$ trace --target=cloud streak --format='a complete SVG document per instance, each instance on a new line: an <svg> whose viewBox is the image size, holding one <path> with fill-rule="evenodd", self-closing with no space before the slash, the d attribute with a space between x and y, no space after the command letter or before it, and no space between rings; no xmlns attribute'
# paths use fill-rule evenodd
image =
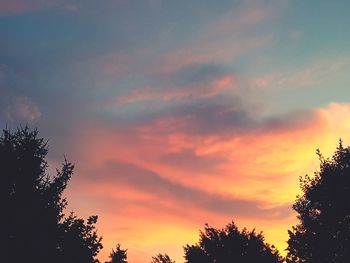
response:
<svg viewBox="0 0 350 263"><path fill-rule="evenodd" d="M102 176L96 177L90 177L93 185L99 182L108 182L115 185L117 189L120 187L129 187L133 188L138 192L146 192L147 194L154 195L159 199L166 199L170 200L177 206L185 207L189 206L193 209L202 209L211 213L217 213L232 216L246 217L253 216L257 218L274 219L287 218L291 215L290 204L283 206L266 209L262 208L260 204L253 201L230 197L231 196L222 196L219 194L207 193L201 190L179 184L168 180L153 172L131 164L118 162L111 162L106 165L105 170L99 171Z"/></svg>
<svg viewBox="0 0 350 263"><path fill-rule="evenodd" d="M291 205L298 191L298 177L307 172L312 173L317 165L317 159L313 154L318 146L327 157L331 153L337 137L341 136L346 141L350 139L346 132L350 124L342 121L350 111L350 105L333 103L324 108L315 109L309 112L301 112L254 123L254 128L247 126L239 133L231 133L229 137L219 130L209 133L192 133L188 125L198 125L192 120L182 126L175 126L163 121L164 127L152 123L146 128L137 123L125 125L95 123L79 135L75 141L79 146L79 151L75 153L79 157L78 174L72 182L74 193L90 200L89 211L92 203L99 208L102 217L108 218L109 222L119 220L120 224L129 228L137 223L139 217L145 218L143 224L152 228L154 218L175 223L180 228L207 222L217 224L233 218L244 224L266 226L267 237L282 247L287 234L276 230L294 223ZM105 223L106 232L111 231L112 225ZM73 207L81 202L73 198ZM113 243L110 236L105 235L107 242ZM150 233L146 231L140 235L147 237ZM198 226L192 232L196 237ZM159 242L165 242L159 233ZM334 120L332 116L339 116L339 120ZM107 211L119 211L116 214ZM104 129L91 127L108 127ZM274 227L270 222L276 222Z"/></svg>
<svg viewBox="0 0 350 263"><path fill-rule="evenodd" d="M142 101L159 101L188 100L214 97L218 95L226 92L233 88L235 83L235 75L223 66L212 64L193 64L182 69L158 78L157 82L149 83L149 86L135 89L129 94L122 96L118 96L110 104L117 106L122 106L126 104L136 103Z"/></svg>

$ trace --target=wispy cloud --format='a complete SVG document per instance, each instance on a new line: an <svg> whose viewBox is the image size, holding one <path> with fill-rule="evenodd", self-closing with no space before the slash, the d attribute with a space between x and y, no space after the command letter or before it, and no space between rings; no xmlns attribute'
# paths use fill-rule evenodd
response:
<svg viewBox="0 0 350 263"><path fill-rule="evenodd" d="M194 64L175 72L159 77L157 81L152 81L154 82L152 86L137 88L130 92L130 94L119 96L114 100L105 106L121 106L125 104L135 103L141 101L153 100L158 101L182 100L201 99L216 96L230 89L234 88L235 80L234 74L228 70L218 65L210 64Z"/></svg>
<svg viewBox="0 0 350 263"><path fill-rule="evenodd" d="M144 218L143 225L152 230L154 217L171 222L179 227L208 222L218 223L233 218L241 222L256 222L263 226L275 221L277 225L267 227L268 239L279 240L282 247L287 234L272 229L277 226L288 228L294 221L290 206L298 192L298 176L313 172L317 165L317 157L313 154L318 146L327 157L340 136L346 141L350 140L347 131L350 125L346 118L350 111L350 105L334 103L326 107L280 116L262 121L251 122L249 126L238 124L242 132L233 132L228 135L223 131L213 128L211 133L204 133L202 123L191 120L182 123L165 121L163 116L153 122L141 123L117 124L107 120L86 124L74 141L80 147L75 147L75 155L79 160L76 177L72 182L72 189L76 196L83 196L92 200L84 211L92 210L91 205L98 207L102 217L119 220L120 224L128 228L136 224L137 218ZM209 121L206 125L217 126L219 121L227 122L226 118L218 118L216 125ZM107 234L104 239L112 244L112 235ZM109 214L116 206L120 215ZM110 233L113 224L109 223L104 226ZM80 204L79 199L73 199L72 206ZM198 226L192 230L193 236L197 235ZM196 124L200 127L196 133L192 132ZM205 117L210 111L199 111ZM149 236L148 231L140 235ZM166 242L159 236L159 242ZM338 120L331 117L338 116Z"/></svg>
<svg viewBox="0 0 350 263"><path fill-rule="evenodd" d="M339 74L345 73L350 64L349 59L339 58L338 59L326 60L317 61L309 66L304 68L282 73L276 73L268 75L258 77L252 81L252 85L257 88L270 89L296 88L300 88L313 86L329 80L331 78L335 78Z"/></svg>
<svg viewBox="0 0 350 263"><path fill-rule="evenodd" d="M93 176L89 178L92 180L91 185L95 185L99 183L109 182L117 187L115 190L119 188L129 187L134 188L136 192L142 193L143 192L156 197L156 200L163 200L168 199L175 206L179 206L183 208L188 206L192 209L203 209L208 212L223 214L240 217L254 216L263 218L276 219L280 217L287 218L291 215L289 205L281 207L275 207L271 209L263 209L259 204L254 201L231 197L229 195L223 196L217 194L207 193L201 190L195 188L182 185L176 182L172 182L151 171L142 168L131 164L118 162L110 162L101 171L101 176L97 177Z"/></svg>
<svg viewBox="0 0 350 263"><path fill-rule="evenodd" d="M7 121L11 123L22 123L33 124L37 122L41 116L42 114L39 109L38 107L30 98L26 97L16 97L11 99L7 106L5 106L2 110L6 120Z"/></svg>

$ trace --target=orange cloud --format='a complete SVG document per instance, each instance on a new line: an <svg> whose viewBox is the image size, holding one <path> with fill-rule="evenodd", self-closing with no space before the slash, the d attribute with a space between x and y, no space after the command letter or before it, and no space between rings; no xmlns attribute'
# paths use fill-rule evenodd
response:
<svg viewBox="0 0 350 263"><path fill-rule="evenodd" d="M350 139L348 133L350 122L347 117L350 112L350 104L341 104L333 103L324 108L313 109L311 112L279 117L288 119L286 123L281 120L266 120L237 133L233 133L229 136L218 133L191 133L191 125L197 125L184 118L182 124L161 118L152 124L134 124L101 128L101 125L93 124L79 134L76 147L79 151L77 157L77 175L73 177L69 193L70 206L75 209L80 208L79 214L97 213L101 219L99 226L100 232L104 237L105 248L100 258L105 259L110 249L119 241L129 249L131 262L143 262L158 252L167 252L178 261L182 261L182 245L196 242L198 238L198 231L207 222L215 226L222 226L233 219L241 226L255 227L259 230L264 230L268 242L275 244L282 250L286 247L287 231L295 222L291 206L299 192L298 177L307 173L312 174L318 165L315 149L319 147L326 156L330 156L340 136L347 143Z"/></svg>

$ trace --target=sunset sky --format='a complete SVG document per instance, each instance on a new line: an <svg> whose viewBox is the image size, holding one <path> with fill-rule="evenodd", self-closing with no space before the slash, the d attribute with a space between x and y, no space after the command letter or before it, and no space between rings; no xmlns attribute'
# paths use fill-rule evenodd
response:
<svg viewBox="0 0 350 263"><path fill-rule="evenodd" d="M297 221L291 207L299 190L299 177L317 170L318 161L315 151L318 147L326 157L330 156L341 137L346 145L350 144L350 1L263 0L259 1L165 0L0 0L0 118L1 128L28 124L39 129L41 135L49 140L50 150L48 158L53 174L65 157L77 166L66 193L69 203L68 211L73 210L79 216L99 215L98 231L103 237L104 248L98 257L104 262L117 243L128 249L128 262L137 263L149 262L156 253L166 253L178 262L183 262L183 245L197 243L199 231L206 223L215 227L221 227L233 220L241 228L264 230L267 242L274 244L285 254L287 231Z"/></svg>

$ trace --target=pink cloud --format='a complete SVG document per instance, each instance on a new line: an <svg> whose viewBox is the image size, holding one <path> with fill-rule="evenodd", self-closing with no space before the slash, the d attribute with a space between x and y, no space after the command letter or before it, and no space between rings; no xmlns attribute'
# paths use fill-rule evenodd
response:
<svg viewBox="0 0 350 263"><path fill-rule="evenodd" d="M223 36L223 38L210 39L196 42L187 45L181 48L169 52L161 57L158 68L158 72L165 74L186 66L197 63L208 63L220 61L221 62L228 62L240 55L246 54L250 51L266 46L275 40L272 35L262 35L260 36L250 36L242 37L238 40L233 36Z"/></svg>
<svg viewBox="0 0 350 263"><path fill-rule="evenodd" d="M287 236L281 229L287 230L296 220L289 213L290 206L299 190L298 177L306 173L312 174L317 166L317 158L314 153L318 146L327 157L331 153L339 137L343 138L345 142L350 141L348 133L350 122L346 121L350 111L350 105L333 103L324 108L315 109L308 113L301 113L291 116L285 116L289 125L274 121L268 121L250 132L223 136L219 133L213 134L194 134L189 131L194 123L182 116L183 120L160 117L152 123L128 125L108 125L100 123L86 124L77 137L75 142L77 170L70 187L71 208L80 207L82 214L98 213L101 219L99 228L104 237L106 249L102 257L106 257L109 249L117 242L121 242L132 251L129 258L135 262L141 262L146 259L138 254L142 251L154 252L159 244L168 244L168 253L175 253L176 259L181 260L182 252L181 245L197 241L199 228L206 222L214 225L221 226L233 219L243 226L257 226L264 230L268 241L277 244L280 249L284 249ZM232 200L247 200L248 204L237 207L237 211L227 214L214 210ZM271 209L271 217L265 219L259 212ZM136 241L140 239L148 241L142 244ZM213 210L211 202L218 207ZM170 155L172 162L165 159ZM133 239L134 234L140 238ZM189 159L188 164L183 161Z"/></svg>
<svg viewBox="0 0 350 263"><path fill-rule="evenodd" d="M165 87L147 87L139 89L134 90L129 94L125 96L120 96L111 102L105 106L121 106L141 101L156 100L166 101L173 100L182 100L196 98L196 99L200 98L213 97L217 95L226 91L234 86L234 81L235 79L233 75L225 75L213 80L207 81L202 81L198 83L187 85L180 87L175 86Z"/></svg>

